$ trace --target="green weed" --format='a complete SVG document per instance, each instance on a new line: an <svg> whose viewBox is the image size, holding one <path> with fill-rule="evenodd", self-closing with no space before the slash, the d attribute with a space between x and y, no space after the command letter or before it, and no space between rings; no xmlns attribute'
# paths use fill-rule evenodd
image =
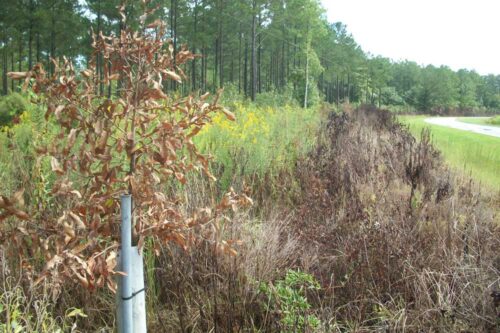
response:
<svg viewBox="0 0 500 333"><path fill-rule="evenodd" d="M266 295L266 301L264 305L266 312L270 312L274 311L278 313L281 319L282 329L283 332L303 332L307 329L318 329L321 324L319 318L310 313L311 305L307 298L307 291L317 290L321 289L319 284L312 275L298 270L288 270L284 279L276 281L275 284L269 283L260 283L260 292Z"/></svg>
<svg viewBox="0 0 500 333"><path fill-rule="evenodd" d="M11 277L7 277L3 282L1 287L0 302L0 332L10 332L14 333L27 332L52 333L73 332L77 332L77 323L79 319L88 317L80 308L70 308L66 310L63 316L54 316L53 304L49 298L47 291L44 291L44 296L35 298L26 294L21 286L15 283Z"/></svg>
<svg viewBox="0 0 500 333"><path fill-rule="evenodd" d="M19 116L25 111L29 109L29 104L24 97L20 94L16 93L13 93L6 96L0 98L0 127L11 125L14 118Z"/></svg>

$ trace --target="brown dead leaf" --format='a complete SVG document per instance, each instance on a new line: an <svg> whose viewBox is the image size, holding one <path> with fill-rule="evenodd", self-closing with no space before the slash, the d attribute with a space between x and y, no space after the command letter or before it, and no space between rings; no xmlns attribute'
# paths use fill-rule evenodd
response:
<svg viewBox="0 0 500 333"><path fill-rule="evenodd" d="M230 121L235 121L236 119L235 115L231 112L225 108L222 108L221 110Z"/></svg>
<svg viewBox="0 0 500 333"><path fill-rule="evenodd" d="M56 173L61 175L64 174L64 170L61 167L58 160L54 157L52 157L51 160L51 167L53 172L57 172Z"/></svg>
<svg viewBox="0 0 500 333"><path fill-rule="evenodd" d="M27 77L28 73L26 72L8 72L7 75L10 78L14 80L23 79Z"/></svg>
<svg viewBox="0 0 500 333"><path fill-rule="evenodd" d="M74 213L70 211L69 214L69 215L75 224L75 225L78 231L79 230L86 229L86 225L85 224L81 219L79 216Z"/></svg>
<svg viewBox="0 0 500 333"><path fill-rule="evenodd" d="M179 83L182 83L182 78L176 73L172 71L166 70L162 70L162 73L166 75L166 77L171 79Z"/></svg>

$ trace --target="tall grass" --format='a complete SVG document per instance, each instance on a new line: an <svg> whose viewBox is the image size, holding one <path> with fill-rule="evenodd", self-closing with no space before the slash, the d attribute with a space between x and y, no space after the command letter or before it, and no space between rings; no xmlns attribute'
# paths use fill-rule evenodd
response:
<svg viewBox="0 0 500 333"><path fill-rule="evenodd" d="M75 307L69 307L63 310L62 314L57 314L56 307L53 296L52 289L46 284L36 287L33 286L27 287L23 282L22 276L11 268L2 250L0 258L0 332L11 332L15 333L26 332L49 333L78 332L79 325L87 316L82 309Z"/></svg>
<svg viewBox="0 0 500 333"><path fill-rule="evenodd" d="M223 188L227 188L235 181L244 177L250 177L261 181L267 176L272 178L277 176L281 172L293 170L297 160L305 155L314 146L316 134L321 116L316 108L305 109L292 105L283 105L279 107L259 106L255 104L236 102L231 106L236 116L236 121L232 122L222 115L217 115L210 126L206 127L196 138L196 143L204 153L214 154L216 173L220 175L220 183Z"/></svg>
<svg viewBox="0 0 500 333"><path fill-rule="evenodd" d="M195 140L202 150L215 156L213 166L224 187L245 183L253 195L260 197L251 211L239 211L214 231L222 239L240 240L234 245L238 253L236 257L220 256L211 241L199 241L189 253L173 244L157 248L149 241L145 245L148 315L150 332L372 332L483 332L495 328L495 309L488 294L498 289L498 263L499 231L494 224L499 218L491 199L481 195L473 183L455 177L449 172L425 137L419 143L387 113L369 109L329 115L325 125L323 114L316 109L304 110L293 105L271 107L237 100L229 105L238 118L235 123L218 116ZM38 293L7 277L3 274L2 302L17 305L9 308L18 312L23 323L44 317L51 330L69 331L75 319L81 331L112 331L114 327L114 300L109 291L103 290L90 294L69 282L60 290ZM34 161L13 165L15 155L22 152L20 160L30 156L31 141L46 129L38 125L36 113L23 116L21 123L0 134L0 154L2 190L12 191L29 184ZM177 190L186 211L208 203L221 192L210 182L198 178ZM288 195L295 191L298 200L283 202L274 193ZM47 313L38 315L30 299L42 304ZM72 308L80 309L89 317L81 318ZM294 272L302 272L297 280L291 281ZM0 313L1 324L5 323L6 311Z"/></svg>
<svg viewBox="0 0 500 333"><path fill-rule="evenodd" d="M485 197L479 193L479 187L466 178L456 177L441 160L439 152L432 147L428 132L423 132L418 141L387 112L370 109L363 109L331 116L323 132L323 138L299 174L304 190L295 226L308 255L302 257L308 267L319 279L325 291L318 299L318 311L327 332L355 331L360 332L486 332L498 330L495 305L489 294L500 288L497 248L500 244L500 236L498 226L498 206L494 204L495 197Z"/></svg>

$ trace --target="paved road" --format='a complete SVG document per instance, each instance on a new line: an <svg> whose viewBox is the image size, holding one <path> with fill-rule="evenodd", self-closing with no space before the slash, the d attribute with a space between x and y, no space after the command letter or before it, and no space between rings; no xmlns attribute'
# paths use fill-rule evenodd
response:
<svg viewBox="0 0 500 333"><path fill-rule="evenodd" d="M436 125L448 127L456 129L468 131L476 133L481 134L492 136L500 138L500 127L491 126L465 123L460 121L455 117L435 117L431 118L426 118L425 122Z"/></svg>

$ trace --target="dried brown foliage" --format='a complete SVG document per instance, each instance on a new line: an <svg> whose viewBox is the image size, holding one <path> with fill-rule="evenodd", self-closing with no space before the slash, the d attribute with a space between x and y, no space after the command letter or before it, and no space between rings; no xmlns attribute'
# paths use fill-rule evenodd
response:
<svg viewBox="0 0 500 333"><path fill-rule="evenodd" d="M26 207L26 213L22 209L22 191L11 198L2 197L0 203L1 219L8 221L3 228L3 239L15 243L26 269L37 270L31 264L30 257L44 256L46 264L38 281L49 276L56 282L66 278L76 278L86 287L91 289L106 286L115 289L112 277L115 273L118 229L119 196L124 193L132 194L134 202L134 231L140 247L144 243L144 237L151 236L160 242L174 242L185 250L200 239L211 240L219 222L225 218L224 211L252 201L244 195L239 197L232 191L224 196L219 204L194 210L188 215L180 209L181 201L169 189L174 184L185 184L187 173L199 171L212 178L208 166L210 157L200 154L191 140L210 120L213 113L221 111L231 120L235 116L217 104L218 94L210 101L208 93L198 97L191 96L175 100L167 94L164 83L170 80L180 82L186 77L179 67L195 57L185 46L175 54L172 42L165 39L165 25L160 21L148 22L152 9L140 17L140 32L123 29L120 36L94 35L92 46L94 50L89 67L78 73L69 59L53 60L54 72L50 76L39 63L28 73L9 73L12 78L23 79L47 106L46 119L56 123L60 131L51 145L35 147L42 161L48 159L56 180L51 184L52 205L46 208ZM119 79L119 96L114 99L99 96L97 87L102 83L106 84ZM228 242L213 242L213 246L222 252L235 254ZM104 59L104 76L101 81L96 72L96 60L99 55Z"/></svg>
<svg viewBox="0 0 500 333"><path fill-rule="evenodd" d="M296 231L312 258L302 259L323 284L324 292L318 305L322 308L324 321L332 324L355 323L360 330L416 331L435 331L439 326L444 331L460 331L483 332L495 329L495 312L489 294L498 288L498 254L496 249L500 246L500 231L494 222L494 211L485 196L481 195L473 183L453 175L432 146L429 132L423 132L420 140L415 140L404 126L397 122L391 112L367 108L330 115L316 150L298 170L305 196L299 205L299 215L296 222Z"/></svg>
<svg viewBox="0 0 500 333"><path fill-rule="evenodd" d="M214 331L229 332L248 331L265 328L269 331L275 331L270 327L279 327L279 319L268 314L261 308L261 302L264 297L258 293L259 283L269 283L278 278L294 261L299 250L297 240L285 234L288 222L274 217L264 221L251 223L247 214L238 214L233 223L222 231L227 237L241 239L243 243L239 250L238 257L216 256L209 246L202 245L195 251L181 251L171 244L163 248L156 267L155 285L158 292L156 296L157 303L151 316L156 324L151 327L152 331L193 332L205 332Z"/></svg>

